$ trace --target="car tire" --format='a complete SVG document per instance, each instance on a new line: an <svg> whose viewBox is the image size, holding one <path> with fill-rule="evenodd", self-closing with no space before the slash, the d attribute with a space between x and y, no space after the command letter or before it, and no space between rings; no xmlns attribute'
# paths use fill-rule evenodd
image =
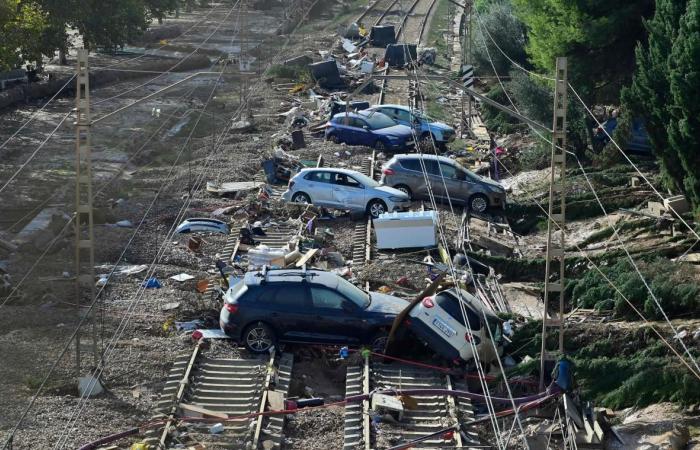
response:
<svg viewBox="0 0 700 450"><path fill-rule="evenodd" d="M405 193L410 197L408 198L412 198L412 193L409 187L403 184L397 184L399 185L395 185L394 188L401 191Z"/></svg>
<svg viewBox="0 0 700 450"><path fill-rule="evenodd" d="M370 348L372 352L384 354L386 346L388 339L388 332L385 330L381 330L374 334L370 341Z"/></svg>
<svg viewBox="0 0 700 450"><path fill-rule="evenodd" d="M436 142L434 136L429 133L424 133L419 139L419 146L423 149L429 149L433 146L433 142Z"/></svg>
<svg viewBox="0 0 700 450"><path fill-rule="evenodd" d="M272 347L276 346L276 337L274 331L266 324L262 322L258 322L247 326L242 335L242 341L247 349L253 353L267 353Z"/></svg>
<svg viewBox="0 0 700 450"><path fill-rule="evenodd" d="M368 203L367 208L367 213L370 217L374 219L378 218L382 214L388 212L388 209L384 201L377 199L373 199Z"/></svg>
<svg viewBox="0 0 700 450"><path fill-rule="evenodd" d="M486 196L482 194L475 194L470 197L469 202L469 207L470 211L479 213L483 213L487 210L489 205L488 200Z"/></svg>
<svg viewBox="0 0 700 450"><path fill-rule="evenodd" d="M340 144L341 142L339 137L335 134L330 134L328 138L328 140L336 144Z"/></svg>
<svg viewBox="0 0 700 450"><path fill-rule="evenodd" d="M292 202L294 203L307 204L311 204L311 200L307 193L301 192L296 192L292 197Z"/></svg>
<svg viewBox="0 0 700 450"><path fill-rule="evenodd" d="M374 145L374 149L380 152L386 151L387 147L381 140L377 140Z"/></svg>

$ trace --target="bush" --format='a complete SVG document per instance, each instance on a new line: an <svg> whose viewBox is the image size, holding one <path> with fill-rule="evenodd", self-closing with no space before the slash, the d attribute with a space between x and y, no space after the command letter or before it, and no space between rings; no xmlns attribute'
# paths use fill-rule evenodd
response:
<svg viewBox="0 0 700 450"><path fill-rule="evenodd" d="M652 291L669 317L687 317L688 313L700 314L700 285L696 282L693 270L680 263L672 263L663 258L657 258L649 262L639 261L638 265ZM581 279L572 281L572 299L577 306L585 308L608 308L614 304L614 316L637 319L637 315L620 294L596 271L589 271ZM627 259L622 259L615 264L601 269L627 299L649 319L661 319L663 316L638 274Z"/></svg>

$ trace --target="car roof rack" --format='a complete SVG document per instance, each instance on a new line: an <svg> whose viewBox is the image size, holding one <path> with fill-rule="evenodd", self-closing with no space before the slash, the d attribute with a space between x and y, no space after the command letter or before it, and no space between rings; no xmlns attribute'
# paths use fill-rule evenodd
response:
<svg viewBox="0 0 700 450"><path fill-rule="evenodd" d="M278 269L273 269L266 265L262 266L261 270L255 274L255 276L262 279L261 284L270 280L268 278L273 272L275 276L282 277L293 277L291 276L300 277L304 282L308 278L312 278L320 275L318 274L307 270L306 264L304 264L301 269L301 272L291 272L293 271L281 272L287 270L295 270L293 269L286 269L282 268Z"/></svg>

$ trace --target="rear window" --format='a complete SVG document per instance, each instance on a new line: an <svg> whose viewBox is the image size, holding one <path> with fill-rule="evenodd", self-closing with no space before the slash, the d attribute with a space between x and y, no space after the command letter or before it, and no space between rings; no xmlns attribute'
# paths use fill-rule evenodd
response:
<svg viewBox="0 0 700 450"><path fill-rule="evenodd" d="M262 286L257 289L257 293L256 302L267 305L294 307L302 308L305 306L306 290L304 286L296 283L275 283Z"/></svg>
<svg viewBox="0 0 700 450"><path fill-rule="evenodd" d="M400 165L404 168L409 170L420 171L422 170L419 161L416 159L402 159L404 160L400 160Z"/></svg>
<svg viewBox="0 0 700 450"><path fill-rule="evenodd" d="M466 327L460 307L458 299L449 293L441 292L435 298L435 302L453 318ZM474 331L478 331L481 327L481 322L476 314L469 308L465 304L465 308L470 327Z"/></svg>

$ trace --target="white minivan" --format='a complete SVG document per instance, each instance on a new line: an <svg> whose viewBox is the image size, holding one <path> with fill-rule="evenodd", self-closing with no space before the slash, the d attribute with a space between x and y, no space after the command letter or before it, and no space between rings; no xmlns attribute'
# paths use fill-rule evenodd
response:
<svg viewBox="0 0 700 450"><path fill-rule="evenodd" d="M484 363L490 363L496 360L503 352L503 334L502 321L479 300L467 291L460 289L458 294L457 289L453 288L425 298L412 309L409 314L409 327L415 335L442 356L451 360L460 359L466 361L474 359L472 341L476 347L480 360ZM460 307L459 300L460 294L464 310L464 315ZM472 332L470 332L464 320L465 314Z"/></svg>

